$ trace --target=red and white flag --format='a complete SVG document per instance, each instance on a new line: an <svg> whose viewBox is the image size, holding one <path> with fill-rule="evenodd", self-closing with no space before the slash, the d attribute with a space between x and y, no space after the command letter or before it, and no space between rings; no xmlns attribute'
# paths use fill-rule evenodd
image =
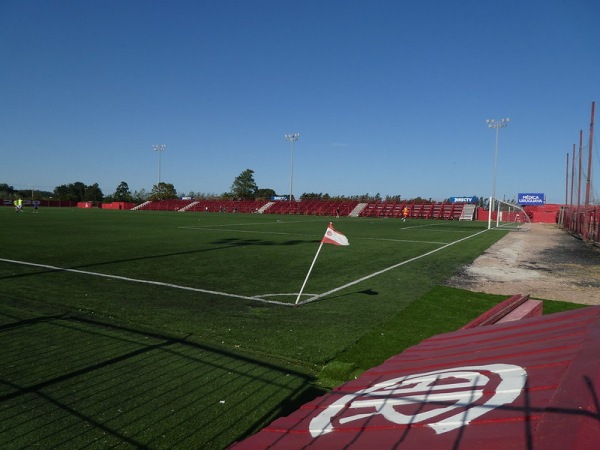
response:
<svg viewBox="0 0 600 450"><path fill-rule="evenodd" d="M344 246L348 246L349 242L346 236L339 232L334 229L332 224L330 221L329 225L321 242L331 244Z"/></svg>
<svg viewBox="0 0 600 450"><path fill-rule="evenodd" d="M309 277L319 254L324 243L344 246L348 246L349 242L345 235L337 231L333 227L332 222L330 222L328 227L323 238L322 239L308 272L308 273L301 288L295 303L297 305L301 297Z"/></svg>

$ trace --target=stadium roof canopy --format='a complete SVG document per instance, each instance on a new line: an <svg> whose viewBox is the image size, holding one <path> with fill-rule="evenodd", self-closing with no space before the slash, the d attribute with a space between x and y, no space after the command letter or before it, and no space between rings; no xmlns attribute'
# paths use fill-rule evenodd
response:
<svg viewBox="0 0 600 450"><path fill-rule="evenodd" d="M577 310L511 322L461 330L432 337L366 372L362 376L307 404L291 415L277 420L255 435L233 446L234 450L251 449L434 449L588 449L597 448L600 437L600 307L590 307Z"/></svg>

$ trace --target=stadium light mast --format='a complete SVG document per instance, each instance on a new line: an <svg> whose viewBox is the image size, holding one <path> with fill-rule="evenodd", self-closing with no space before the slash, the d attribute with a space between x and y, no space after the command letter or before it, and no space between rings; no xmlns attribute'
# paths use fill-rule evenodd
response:
<svg viewBox="0 0 600 450"><path fill-rule="evenodd" d="M496 197L496 186L497 164L498 149L499 135L499 129L507 127L510 120L509 118L503 118L498 120L494 119L487 119L486 122L489 129L494 128L496 131L495 150L494 163L493 182L493 186L492 195L489 207L488 228L489 230L491 227L491 219L492 213L494 209L494 204Z"/></svg>
<svg viewBox="0 0 600 450"><path fill-rule="evenodd" d="M166 150L166 145L162 144L158 144L152 146L154 150L158 153L158 184L162 183L161 182L161 153Z"/></svg>
<svg viewBox="0 0 600 450"><path fill-rule="evenodd" d="M290 196L289 200L291 203L293 196L293 172L294 150L294 143L299 140L298 139L300 135L299 133L296 133L292 134L286 134L284 135L285 139L291 143L291 155L290 178Z"/></svg>

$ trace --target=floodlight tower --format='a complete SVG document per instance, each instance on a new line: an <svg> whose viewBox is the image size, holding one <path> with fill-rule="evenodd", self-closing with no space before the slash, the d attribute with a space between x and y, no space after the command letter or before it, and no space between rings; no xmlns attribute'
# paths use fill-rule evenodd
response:
<svg viewBox="0 0 600 450"><path fill-rule="evenodd" d="M499 134L499 129L507 127L510 120L509 118L503 118L498 120L494 119L487 119L486 122L489 128L493 128L496 130L495 151L494 161L493 184L493 188L492 195L489 207L488 229L491 228L491 219L492 213L494 209L494 204L496 197L496 185L497 163L498 150Z"/></svg>
<svg viewBox="0 0 600 450"><path fill-rule="evenodd" d="M161 153L166 150L166 145L162 144L158 144L152 146L154 150L158 153L158 184L162 183L161 182Z"/></svg>
<svg viewBox="0 0 600 450"><path fill-rule="evenodd" d="M294 143L299 140L298 139L300 135L299 133L294 133L296 134L285 134L284 136L287 141L291 142L291 157L290 180L290 196L289 200L291 203L293 196L293 172L294 150Z"/></svg>

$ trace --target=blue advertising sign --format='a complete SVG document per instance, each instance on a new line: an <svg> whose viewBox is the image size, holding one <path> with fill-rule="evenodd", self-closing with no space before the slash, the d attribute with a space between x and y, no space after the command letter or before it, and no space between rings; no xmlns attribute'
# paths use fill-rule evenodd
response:
<svg viewBox="0 0 600 450"><path fill-rule="evenodd" d="M470 196L463 196L461 197L450 197L449 201L452 203L477 203L478 199L476 196L468 197Z"/></svg>
<svg viewBox="0 0 600 450"><path fill-rule="evenodd" d="M288 195L280 195L276 196L271 196L271 201L289 201L290 196Z"/></svg>
<svg viewBox="0 0 600 450"><path fill-rule="evenodd" d="M541 205L545 204L545 194L541 193L518 193L518 203L521 205Z"/></svg>

